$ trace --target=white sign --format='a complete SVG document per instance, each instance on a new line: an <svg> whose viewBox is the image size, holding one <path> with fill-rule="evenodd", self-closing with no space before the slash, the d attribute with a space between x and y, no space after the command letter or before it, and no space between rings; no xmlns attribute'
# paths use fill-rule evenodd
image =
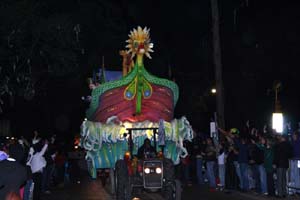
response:
<svg viewBox="0 0 300 200"><path fill-rule="evenodd" d="M214 136L216 133L216 123L214 122L210 122L210 136L213 137L214 137Z"/></svg>

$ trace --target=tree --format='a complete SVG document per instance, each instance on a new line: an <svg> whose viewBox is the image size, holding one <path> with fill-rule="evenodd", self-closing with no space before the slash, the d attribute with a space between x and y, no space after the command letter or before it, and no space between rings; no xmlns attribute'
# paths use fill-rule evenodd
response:
<svg viewBox="0 0 300 200"><path fill-rule="evenodd" d="M0 102L3 106L8 95L12 106L15 97L23 97L28 100L32 99L37 91L43 90L49 76L63 76L78 71L78 61L80 54L84 54L84 50L81 46L80 39L80 25L74 21L70 14L60 14L56 13L46 14L47 4L33 1L12 1L8 2L4 1L0 7L0 16L2 20L0 30L3 36L0 41L4 45L0 45ZM0 106L0 113L2 111Z"/></svg>

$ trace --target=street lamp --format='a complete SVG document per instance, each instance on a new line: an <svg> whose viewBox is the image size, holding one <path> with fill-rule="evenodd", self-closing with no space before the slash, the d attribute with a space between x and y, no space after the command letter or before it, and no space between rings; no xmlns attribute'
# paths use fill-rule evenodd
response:
<svg viewBox="0 0 300 200"><path fill-rule="evenodd" d="M275 131L276 130L277 133L282 133L283 131L283 114L281 113L273 113L272 116L272 127Z"/></svg>
<svg viewBox="0 0 300 200"><path fill-rule="evenodd" d="M278 133L283 133L283 113L281 112L281 108L280 103L278 99L278 96L279 90L281 86L281 82L275 82L274 86L275 94L275 111L272 115L272 128Z"/></svg>

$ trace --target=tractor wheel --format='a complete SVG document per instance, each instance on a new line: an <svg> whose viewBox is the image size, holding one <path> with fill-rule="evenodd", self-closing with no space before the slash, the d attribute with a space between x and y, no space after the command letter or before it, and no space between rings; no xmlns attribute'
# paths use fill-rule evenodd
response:
<svg viewBox="0 0 300 200"><path fill-rule="evenodd" d="M181 191L182 193L181 183L179 180L175 179L175 167L172 160L167 158L166 157L163 161L164 175L165 182L164 191L164 195L167 200L181 200Z"/></svg>
<svg viewBox="0 0 300 200"><path fill-rule="evenodd" d="M164 168L163 175L164 173L164 178L167 182L169 181L173 181L175 178L175 168L172 160L167 158L166 157L163 161L163 170Z"/></svg>
<svg viewBox="0 0 300 200"><path fill-rule="evenodd" d="M88 171L92 179L96 179L97 177L97 171L92 160L90 159L88 159L87 162Z"/></svg>
<svg viewBox="0 0 300 200"><path fill-rule="evenodd" d="M131 191L132 191L130 182L130 178L128 174L128 171L126 162L123 160L118 160L116 163L115 177L116 195L116 200L131 200Z"/></svg>
<svg viewBox="0 0 300 200"><path fill-rule="evenodd" d="M115 184L115 173L114 169L110 168L108 173L106 170L107 175L106 173L107 178L105 188L110 194L115 195L116 191Z"/></svg>
<svg viewBox="0 0 300 200"><path fill-rule="evenodd" d="M164 195L166 200L181 200L181 195L182 189L181 182L177 179L175 179L175 180L171 182L166 186L165 191L165 195Z"/></svg>
<svg viewBox="0 0 300 200"><path fill-rule="evenodd" d="M107 180L106 174L104 169L101 169L99 173L100 180L102 184L103 187L105 187L107 181L106 178Z"/></svg>
<svg viewBox="0 0 300 200"><path fill-rule="evenodd" d="M112 169L110 169L109 174L109 179L110 187L109 187L111 194L115 195L114 194L116 193L116 189L115 184L116 184L115 179L115 171Z"/></svg>

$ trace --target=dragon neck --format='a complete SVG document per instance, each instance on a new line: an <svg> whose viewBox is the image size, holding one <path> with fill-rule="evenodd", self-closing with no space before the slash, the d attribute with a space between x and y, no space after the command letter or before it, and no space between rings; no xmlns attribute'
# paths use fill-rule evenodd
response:
<svg viewBox="0 0 300 200"><path fill-rule="evenodd" d="M142 70L144 66L143 63L143 54L139 54L137 55L137 59L136 61L138 69L137 78L137 88L136 105L136 114L141 114L142 94L143 81L142 78Z"/></svg>
<svg viewBox="0 0 300 200"><path fill-rule="evenodd" d="M137 59L136 60L138 67L143 66L143 54L137 54Z"/></svg>

